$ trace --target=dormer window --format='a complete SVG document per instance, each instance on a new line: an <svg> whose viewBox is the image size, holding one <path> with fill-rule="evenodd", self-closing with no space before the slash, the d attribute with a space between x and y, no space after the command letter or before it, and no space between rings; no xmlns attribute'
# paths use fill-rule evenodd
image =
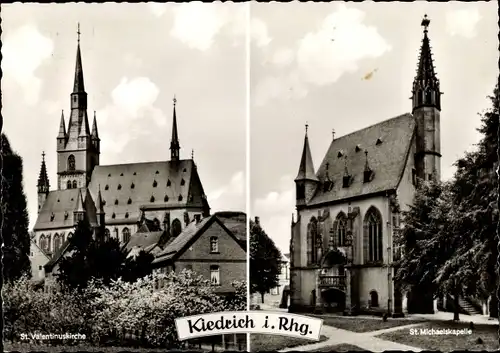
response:
<svg viewBox="0 0 500 353"><path fill-rule="evenodd" d="M117 188L117 190L121 190L122 186L121 188L121 184L119 184Z"/></svg>
<svg viewBox="0 0 500 353"><path fill-rule="evenodd" d="M343 157L343 155L342 151L339 151L337 155L338 159L339 158Z"/></svg>
<svg viewBox="0 0 500 353"><path fill-rule="evenodd" d="M55 215L56 214L52 213L51 214L50 220L53 221L55 217Z"/></svg>
<svg viewBox="0 0 500 353"><path fill-rule="evenodd" d="M352 176L348 175L344 175L343 178L343 188L346 188L350 186L352 182Z"/></svg>
<svg viewBox="0 0 500 353"><path fill-rule="evenodd" d="M378 138L376 142L376 145L378 145L382 144L382 142L381 138Z"/></svg>
<svg viewBox="0 0 500 353"><path fill-rule="evenodd" d="M107 184L104 189L107 190L109 189L109 186Z"/></svg>
<svg viewBox="0 0 500 353"><path fill-rule="evenodd" d="M135 188L135 184L133 182L130 187L132 188L130 189L134 189Z"/></svg>
<svg viewBox="0 0 500 353"><path fill-rule="evenodd" d="M185 167L183 170L183 172L186 172L187 171Z"/></svg>
<svg viewBox="0 0 500 353"><path fill-rule="evenodd" d="M369 182L373 179L374 173L372 170L365 170L364 173L364 183L368 183Z"/></svg>
<svg viewBox="0 0 500 353"><path fill-rule="evenodd" d="M115 199L115 203L113 204L118 205L119 201L118 203L118 199Z"/></svg>
<svg viewBox="0 0 500 353"><path fill-rule="evenodd" d="M127 202L127 204L131 204L132 202L131 198L129 198Z"/></svg>
<svg viewBox="0 0 500 353"><path fill-rule="evenodd" d="M155 202L155 199L153 195L152 195L150 199L150 202L153 202L151 203Z"/></svg>
<svg viewBox="0 0 500 353"><path fill-rule="evenodd" d="M66 211L64 215L64 219L67 220L69 215L67 211Z"/></svg>
<svg viewBox="0 0 500 353"><path fill-rule="evenodd" d="M179 195L178 201L182 201L183 199L182 195Z"/></svg>
<svg viewBox="0 0 500 353"><path fill-rule="evenodd" d="M125 214L125 218L128 218L129 217L129 213L127 211Z"/></svg>
<svg viewBox="0 0 500 353"><path fill-rule="evenodd" d="M169 179L167 182L167 187L170 187L171 186L171 182Z"/></svg>
<svg viewBox="0 0 500 353"><path fill-rule="evenodd" d="M325 180L323 184L323 192L327 192L331 190L333 187L333 182L330 180Z"/></svg>
<svg viewBox="0 0 500 353"><path fill-rule="evenodd" d="M355 150L355 152L357 152L361 151L361 149L359 145L356 145Z"/></svg>
<svg viewBox="0 0 500 353"><path fill-rule="evenodd" d="M115 219L116 217L115 213L113 213L111 217L113 218L111 219Z"/></svg>
<svg viewBox="0 0 500 353"><path fill-rule="evenodd" d="M186 180L182 179L180 184L181 186L185 185L185 181Z"/></svg>
<svg viewBox="0 0 500 353"><path fill-rule="evenodd" d="M159 173L158 169L155 173L155 174L159 174Z"/></svg>
<svg viewBox="0 0 500 353"><path fill-rule="evenodd" d="M165 195L164 200L164 202L168 202L169 198L168 195Z"/></svg>
<svg viewBox="0 0 500 353"><path fill-rule="evenodd" d="M121 173L120 176L123 176L123 173Z"/></svg>
<svg viewBox="0 0 500 353"><path fill-rule="evenodd" d="M133 174L135 177L136 173L136 172L134 172Z"/></svg>
<svg viewBox="0 0 500 353"><path fill-rule="evenodd" d="M111 174L108 174L108 177L111 177Z"/></svg>
<svg viewBox="0 0 500 353"><path fill-rule="evenodd" d="M153 182L153 187L157 187L157 183L155 179Z"/></svg>
<svg viewBox="0 0 500 353"><path fill-rule="evenodd" d="M103 207L105 204L106 206L106 201L104 200L102 200Z"/></svg>

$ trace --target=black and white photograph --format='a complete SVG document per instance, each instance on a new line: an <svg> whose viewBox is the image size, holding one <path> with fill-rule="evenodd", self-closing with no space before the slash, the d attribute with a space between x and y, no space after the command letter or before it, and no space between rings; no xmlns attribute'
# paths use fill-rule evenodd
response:
<svg viewBox="0 0 500 353"><path fill-rule="evenodd" d="M246 157L248 5L192 3L93 4L87 3L50 4L20 3L2 5L2 87L4 127L1 138L2 172L2 198L4 347L8 351L158 351L186 349L190 351L247 350L247 334L220 335L179 342L174 319L191 315L247 309Z"/></svg>
<svg viewBox="0 0 500 353"><path fill-rule="evenodd" d="M251 118L250 221L250 273L251 309L302 314L324 319L320 342L274 335L251 335L251 351L409 351L498 350L498 238L496 234L498 219L497 193L498 143L498 2L415 2L252 3L251 17L269 37L265 43L252 43L250 55Z"/></svg>

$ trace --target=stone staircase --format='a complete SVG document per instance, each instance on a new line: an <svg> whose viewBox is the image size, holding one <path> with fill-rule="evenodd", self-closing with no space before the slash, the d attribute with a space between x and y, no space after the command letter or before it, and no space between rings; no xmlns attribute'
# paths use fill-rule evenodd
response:
<svg viewBox="0 0 500 353"><path fill-rule="evenodd" d="M475 306L473 306L467 298L464 298L460 297L459 300L459 304L460 306L467 314L472 315L480 315L483 313L482 312L478 310Z"/></svg>

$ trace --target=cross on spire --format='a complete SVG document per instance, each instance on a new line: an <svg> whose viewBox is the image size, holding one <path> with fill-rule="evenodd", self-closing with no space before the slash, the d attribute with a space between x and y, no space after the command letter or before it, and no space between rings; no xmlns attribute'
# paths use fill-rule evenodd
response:
<svg viewBox="0 0 500 353"><path fill-rule="evenodd" d="M335 136L335 129L332 129L332 137L334 140Z"/></svg>
<svg viewBox="0 0 500 353"><path fill-rule="evenodd" d="M78 38L77 36L78 43L80 43L80 33L81 35L80 28L80 24L78 21L77 30L77 34Z"/></svg>
<svg viewBox="0 0 500 353"><path fill-rule="evenodd" d="M45 153L44 150L42 153L42 158L44 162Z"/></svg>
<svg viewBox="0 0 500 353"><path fill-rule="evenodd" d="M175 106L176 106L177 100L175 95L174 93L173 104Z"/></svg>
<svg viewBox="0 0 500 353"><path fill-rule="evenodd" d="M305 131L307 135L309 125L308 125L307 121L305 125Z"/></svg>
<svg viewBox="0 0 500 353"><path fill-rule="evenodd" d="M191 158L193 161L194 159L194 149L192 149Z"/></svg>
<svg viewBox="0 0 500 353"><path fill-rule="evenodd" d="M428 27L430 23L430 21L427 17L427 14L425 14L423 19L421 23L421 24L424 28L424 32L427 32L428 31Z"/></svg>

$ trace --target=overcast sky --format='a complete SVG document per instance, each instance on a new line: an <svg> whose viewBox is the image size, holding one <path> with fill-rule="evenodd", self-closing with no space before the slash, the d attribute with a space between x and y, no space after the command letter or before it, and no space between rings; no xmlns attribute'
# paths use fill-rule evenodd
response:
<svg viewBox="0 0 500 353"><path fill-rule="evenodd" d="M89 118L96 109L101 145L101 165L170 159L172 100L176 94L178 124L182 158L190 158L192 149L212 210L245 210L245 203L247 84L246 74L247 58L246 34L248 6L188 4L18 4L2 5L3 76L2 80L4 129L13 147L24 159L24 184L28 199L31 227L36 219L37 201L36 185L40 167L42 150L46 151L46 160L52 189L57 188L56 169L56 141L62 108L68 124L70 96L73 86L77 40L77 23L80 22L82 57Z"/></svg>
<svg viewBox="0 0 500 353"><path fill-rule="evenodd" d="M433 3L418 1L410 3L393 2L381 3L291 3L251 4L251 19L258 19L268 36L268 45L251 49L251 188L252 214L260 216L262 226L285 253L289 252L290 224L295 204L294 179L297 175L303 143L305 122L309 122L309 138L315 169L319 166L331 141L333 129L340 136L396 116L411 111L411 90L423 33L420 25L423 15L427 13L430 20L429 34L438 77L441 81L442 99L441 126L442 178L448 178L453 175L452 163L480 139L475 129L481 124L477 113L490 106L486 96L492 93L498 77L498 33L497 2L457 2Z"/></svg>
<svg viewBox="0 0 500 353"><path fill-rule="evenodd" d="M213 210L245 210L246 160L246 133L250 134L250 201L252 216L260 216L263 227L284 252L288 252L291 215L295 207L294 183L303 143L305 121L310 124L309 134L314 163L317 169L331 140L332 128L339 136L410 111L411 87L422 37L421 19L426 12L431 20L429 35L443 94L441 120L442 176L447 179L453 175L452 163L480 139L476 129L480 123L477 113L488 107L487 95L491 94L498 75L497 2L329 3L252 3L247 17L248 4L112 4L69 4L57 5L15 4L2 6L3 102L4 129L14 147L24 159L24 180L32 223L36 217L36 182L40 168L41 152L45 149L52 189L56 184L56 138L62 109L68 114L75 65L77 21L81 24L81 49L90 117L96 109L101 141L101 164L164 160L169 158L173 94L177 95L178 118L182 157L188 158L193 148L203 183ZM250 115L250 131L246 130L246 117ZM247 34L251 40L250 51L246 45ZM250 81L246 75L249 62Z"/></svg>

